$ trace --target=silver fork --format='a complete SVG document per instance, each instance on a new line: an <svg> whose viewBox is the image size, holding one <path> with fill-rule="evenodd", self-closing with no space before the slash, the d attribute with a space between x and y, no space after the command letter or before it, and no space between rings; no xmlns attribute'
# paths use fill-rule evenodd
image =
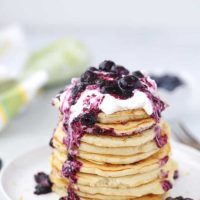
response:
<svg viewBox="0 0 200 200"><path fill-rule="evenodd" d="M184 125L183 124L183 123L179 121L174 120L171 122L172 136L173 138L174 136L174 139L182 143L192 147L198 150L200 150L200 144L195 138L195 136L194 138L192 133L191 135L191 131Z"/></svg>

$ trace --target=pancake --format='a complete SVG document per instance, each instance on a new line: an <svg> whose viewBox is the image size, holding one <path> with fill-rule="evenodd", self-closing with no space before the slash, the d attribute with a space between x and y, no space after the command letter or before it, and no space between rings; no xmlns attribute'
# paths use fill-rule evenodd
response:
<svg viewBox="0 0 200 200"><path fill-rule="evenodd" d="M170 171L173 165L173 161L171 159L166 165L154 170L145 173L141 173L133 175L124 176L116 177L104 177L92 174L79 173L77 174L78 182L79 185L82 185L94 187L102 187L119 188L123 188L136 187L152 181L160 177L162 178L162 175ZM62 185L62 184L67 185L68 183L67 179L62 177L60 171L55 168L52 168L51 179L54 183Z"/></svg>
<svg viewBox="0 0 200 200"><path fill-rule="evenodd" d="M127 164L139 161L140 160L150 156L159 150L154 140L150 140L152 141L146 143L139 146L129 147L104 147L96 146L92 144L89 144L85 142L82 142L79 149L79 157L80 157L87 160L101 163L122 164ZM66 154L66 148L64 144L62 142L65 136L65 134L63 130L62 130L60 126L56 131L54 136L53 138L53 142L54 146L65 154ZM168 135L169 129L168 131L167 126L164 122L162 125L163 131L162 135L163 134L167 133ZM135 136L135 141L138 136L136 134ZM105 136L106 138L110 138L110 136ZM114 139L118 139L120 138L116 138ZM134 138L134 136L131 137Z"/></svg>
<svg viewBox="0 0 200 200"><path fill-rule="evenodd" d="M123 147L138 146L154 139L155 135L155 133L153 129L152 129L145 131L141 134L136 134L138 135L120 137L106 136L100 135L102 136L96 135L91 135L87 134L80 140L82 141L96 146L105 147Z"/></svg>
<svg viewBox="0 0 200 200"><path fill-rule="evenodd" d="M135 187L130 185L127 185L123 187L121 187L120 183L118 183L118 187L114 188L109 186L107 187L101 187L97 185L93 186L92 184L88 185L90 186L82 185L78 182L75 186L76 190L80 191L81 192L93 195L100 194L108 196L113 196L111 195L118 196L122 196L140 197L145 195L152 194L160 195L165 194L165 191L162 186L162 182L163 180L161 178L157 177L157 178L149 182L139 185ZM168 180L173 183L173 177L172 179L175 169L176 171L176 166L172 161L172 165L168 168L169 174L168 178L164 181ZM55 179L57 178L53 179L55 186L56 184L58 188L65 188L66 185L67 187L67 182L64 182L63 179ZM85 181L84 178L83 181Z"/></svg>
<svg viewBox="0 0 200 200"><path fill-rule="evenodd" d="M156 153L158 150L159 152L159 148L156 147L156 148L148 152L135 154L136 155L126 156L120 156L106 155L96 154L88 153L80 151L79 152L79 157L92 162L96 162L104 164L104 163L115 164L129 164L137 162L145 159Z"/></svg>
<svg viewBox="0 0 200 200"><path fill-rule="evenodd" d="M84 152L91 153L109 155L117 155L121 156L134 155L138 153L143 153L151 151L154 149L158 148L154 140L150 140L152 141L146 143L139 146L131 147L112 147L114 148L106 147L102 147L96 146L82 142L79 149ZM66 152L66 146L59 141L58 142L57 138L53 138L53 144L56 149L59 149L59 151Z"/></svg>
<svg viewBox="0 0 200 200"><path fill-rule="evenodd" d="M140 197L149 194L153 194L160 195L165 193L165 192L162 187L159 179L156 180L151 182L134 188L127 188L123 189L119 188L115 188L101 187L94 187L78 185L77 188L79 191L93 195L96 194L101 194L109 196L115 195L113 196L128 196L126 195L133 197Z"/></svg>
<svg viewBox="0 0 200 200"><path fill-rule="evenodd" d="M154 128L150 128L152 129L149 129L140 133L129 136L117 137L105 135L89 134L86 133L81 139L81 141L95 146L106 147L127 147L138 146L154 139L155 135L155 133ZM54 134L54 138L55 138L60 141L63 141L63 136L67 134L63 131L62 123L59 123L59 124ZM160 124L164 127L166 125L162 124Z"/></svg>
<svg viewBox="0 0 200 200"><path fill-rule="evenodd" d="M135 109L133 110L126 110L113 113L108 115L102 112L98 114L97 120L99 123L106 124L110 124L115 123L117 124L126 122L131 121L135 121L143 119L149 118L149 115L142 109Z"/></svg>
<svg viewBox="0 0 200 200"><path fill-rule="evenodd" d="M86 197L90 197L89 200L92 200L90 199L95 200L162 200L164 196L165 195L148 195L141 197L132 197L116 196L107 196L98 194L96 195L92 195L92 198L91 195L84 193L78 192L76 193L80 195L80 196L85 198Z"/></svg>
<svg viewBox="0 0 200 200"><path fill-rule="evenodd" d="M134 133L139 133L152 127L156 124L155 120L151 118L146 118L148 119L142 119L135 121L130 121L126 122L117 124L116 123L106 124L96 123L96 127L97 126L104 130L108 135L113 132L116 136L131 135Z"/></svg>
<svg viewBox="0 0 200 200"><path fill-rule="evenodd" d="M82 142L79 149L82 151L86 152L90 153L89 152L98 154L102 154L123 155L132 155L138 153L146 152L151 151L151 150L156 148L156 145L154 140L151 140L146 143L139 146L127 147L112 147L114 148L108 147L101 147L86 143L87 142ZM66 152L66 147L63 143L63 141L66 135L64 131L60 130L60 127L58 127L54 135L53 140L53 146L61 151Z"/></svg>
<svg viewBox="0 0 200 200"><path fill-rule="evenodd" d="M95 146L106 147L123 147L138 146L142 144L144 144L154 139L156 134L154 128L150 128L150 129L144 131L140 133L129 136L118 137L103 135L96 135L98 134L92 135L90 134L86 134L82 137L81 141L86 143L91 144ZM161 122L160 126L163 132L161 133L168 133L168 126L165 122Z"/></svg>
<svg viewBox="0 0 200 200"><path fill-rule="evenodd" d="M104 147L117 147L115 148L122 147L131 147L138 146L142 144L144 144L154 139L155 135L154 129L150 129L150 130L145 131L141 134L137 134L132 136L127 136L119 137L100 135L95 135L85 134L83 138L80 140L82 141L81 145L85 143L95 146ZM63 136L65 133L58 128L55 133L54 138L59 141L61 142L63 140Z"/></svg>
<svg viewBox="0 0 200 200"><path fill-rule="evenodd" d="M122 196L107 196L99 194L94 195L86 194L88 193L83 193L79 191L76 191L76 193L80 196L80 200L163 200L163 195L147 195L142 197L138 197L138 198L127 196L128 197ZM53 185L52 190L53 191L58 194L59 194L60 197L66 196L67 195L66 188L64 187L59 187L55 185Z"/></svg>
<svg viewBox="0 0 200 200"><path fill-rule="evenodd" d="M82 166L80 170L80 172L91 174L93 174L105 177L115 177L124 176L142 173L146 173L146 172L160 168L161 164L161 160L170 154L170 147L171 146L167 145L155 154L147 159L144 160L133 164L125 165L100 164L91 162L81 159L78 160L82 163ZM57 151L54 150L52 155L51 158L51 165L55 168L61 171L61 170L66 158L64 157L63 159L62 154L61 154Z"/></svg>
<svg viewBox="0 0 200 200"><path fill-rule="evenodd" d="M114 195L115 196L126 196L139 197L144 196L149 194L153 194L160 195L165 194L166 191L163 189L162 185L162 181L164 181L160 178L158 178L150 182L140 185L136 187L118 188L120 187L115 188L107 187L97 187L85 186L78 184L76 185L78 190L82 192L87 193L92 195L97 194L101 194L110 196ZM174 164L172 164L171 169L170 167L168 178L165 179L165 181L169 180L172 184L173 182L173 176L174 172L176 169L176 165Z"/></svg>

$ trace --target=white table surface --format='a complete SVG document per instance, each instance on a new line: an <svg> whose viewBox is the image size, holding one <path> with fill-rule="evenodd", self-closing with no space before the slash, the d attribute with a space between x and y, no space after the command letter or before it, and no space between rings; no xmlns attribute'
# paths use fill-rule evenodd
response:
<svg viewBox="0 0 200 200"><path fill-rule="evenodd" d="M68 34L82 39L89 47L93 55L93 63L98 63L105 59L112 59L119 63L123 63L133 69L141 68L152 69L159 68L175 70L175 71L188 70L195 74L199 75L200 56L200 30L194 31L177 31L175 30L167 31L144 29L126 31L122 29L107 31L96 30L90 31L77 30L69 31ZM14 157L32 148L48 143L57 122L57 112L51 105L51 99L60 90L55 88L39 95L25 110L12 120L8 126L0 133L0 157L3 159L4 165ZM45 33L29 33L28 38L30 42L31 49L36 49L52 40L67 34L65 33L53 33L49 34ZM194 115L190 113L188 115L191 122L199 119ZM4 199L0 195L0 200ZM196 128L200 126L196 124Z"/></svg>

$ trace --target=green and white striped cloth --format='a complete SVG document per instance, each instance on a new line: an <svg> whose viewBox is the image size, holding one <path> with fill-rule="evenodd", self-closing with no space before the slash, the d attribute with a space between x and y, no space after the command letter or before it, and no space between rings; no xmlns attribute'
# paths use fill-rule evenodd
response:
<svg viewBox="0 0 200 200"><path fill-rule="evenodd" d="M79 75L88 65L90 56L87 50L83 44L76 40L71 38L64 38L55 42L33 54L27 61L17 79L10 78L9 80L6 80L6 77L1 75L1 68L0 71L0 130L8 123L11 118L15 115L25 106L33 99L39 89L45 86L49 87L53 85L58 84L65 81L70 79L71 77ZM1 66L1 57L0 55L0 68ZM0 52L2 46L0 44Z"/></svg>

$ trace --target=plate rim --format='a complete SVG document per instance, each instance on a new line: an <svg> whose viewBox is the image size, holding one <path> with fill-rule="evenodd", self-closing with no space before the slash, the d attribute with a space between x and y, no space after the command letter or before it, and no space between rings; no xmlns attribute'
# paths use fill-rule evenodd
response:
<svg viewBox="0 0 200 200"><path fill-rule="evenodd" d="M40 150L38 149L42 149L46 148L45 149L49 147L50 148L48 145L45 145L43 144L28 150L19 154L9 161L8 160L8 164L7 162L5 166L4 165L0 172L0 192L5 199L6 200L12 200L10 196L7 193L3 185L3 177L6 171L9 167L11 165L17 160L27 155L28 154L32 154L30 153Z"/></svg>
<svg viewBox="0 0 200 200"><path fill-rule="evenodd" d="M6 200L12 200L8 194L7 193L3 185L3 177L6 171L9 167L11 165L17 160L23 157L32 152L37 151L40 149L45 149L49 147L49 149L51 148L47 145L40 145L40 146L32 148L33 149L27 150L27 151L20 154L19 154L11 160L4 166L3 167L0 173L0 191L4 198L6 198ZM181 150L182 149L187 150L186 154L187 153L192 154L199 158L200 161L200 151L197 150L191 147L181 143L173 141L171 141L172 149L172 154L174 149L176 148ZM194 161L192 162L200 166L200 162L199 164L198 161Z"/></svg>

